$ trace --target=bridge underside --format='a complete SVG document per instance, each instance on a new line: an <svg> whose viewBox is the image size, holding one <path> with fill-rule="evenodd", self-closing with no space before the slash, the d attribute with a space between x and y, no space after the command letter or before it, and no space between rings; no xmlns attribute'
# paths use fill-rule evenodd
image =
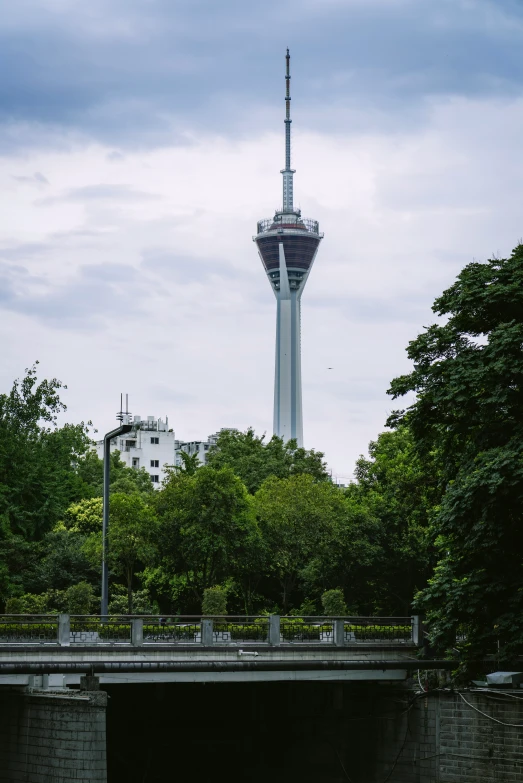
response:
<svg viewBox="0 0 523 783"><path fill-rule="evenodd" d="M410 671L418 668L420 663L415 645L406 643L402 645L359 645L355 649L308 645L270 648L260 645L251 645L247 649L227 645L196 649L187 646L149 645L136 648L125 645L55 647L51 645L5 646L0 650L0 684L28 684L28 676L50 677L46 682L52 687L76 684L82 674L89 673L98 675L102 683L183 682L353 681L395 681L405 679ZM422 667L444 668L448 662L424 661Z"/></svg>

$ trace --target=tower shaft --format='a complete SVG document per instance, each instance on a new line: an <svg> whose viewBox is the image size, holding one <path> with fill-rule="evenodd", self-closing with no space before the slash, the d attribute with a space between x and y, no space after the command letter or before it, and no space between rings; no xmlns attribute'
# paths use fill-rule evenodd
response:
<svg viewBox="0 0 523 783"><path fill-rule="evenodd" d="M279 256L280 290L276 292L277 306L275 371L273 432L285 440L296 439L299 446L303 445L302 395L301 386L301 289L290 289L283 243L279 243Z"/></svg>

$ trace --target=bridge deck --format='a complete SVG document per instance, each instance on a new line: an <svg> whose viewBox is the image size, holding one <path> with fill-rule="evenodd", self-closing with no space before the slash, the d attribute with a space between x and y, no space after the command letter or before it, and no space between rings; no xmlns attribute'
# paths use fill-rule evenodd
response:
<svg viewBox="0 0 523 783"><path fill-rule="evenodd" d="M170 623L163 618L125 617L121 618L75 617L61 615L53 617L0 617L0 682L8 675L45 674L75 676L87 672L100 674L104 680L118 678L163 678L183 680L266 679L396 679L405 677L408 670L419 667L418 648L419 618L282 618L275 616L260 618L176 618Z"/></svg>

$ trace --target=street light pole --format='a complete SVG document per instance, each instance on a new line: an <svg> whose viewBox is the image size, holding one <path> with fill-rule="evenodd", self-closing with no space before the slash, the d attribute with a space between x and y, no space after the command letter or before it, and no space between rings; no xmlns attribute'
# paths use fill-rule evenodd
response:
<svg viewBox="0 0 523 783"><path fill-rule="evenodd" d="M123 401L121 397L121 404L120 411L117 415L117 419L121 422L120 426L111 431L104 436L103 465L103 525L102 558L101 613L102 617L108 616L108 602L109 572L108 563L109 541L108 535L109 531L109 497L110 475L110 447L112 439L131 430L130 415L128 411L128 395L126 395L126 413L123 412Z"/></svg>

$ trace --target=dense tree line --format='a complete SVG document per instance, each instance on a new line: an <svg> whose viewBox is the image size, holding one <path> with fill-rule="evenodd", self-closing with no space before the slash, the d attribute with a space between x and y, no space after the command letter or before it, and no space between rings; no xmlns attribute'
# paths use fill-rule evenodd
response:
<svg viewBox="0 0 523 783"><path fill-rule="evenodd" d="M413 371L394 380L389 391L395 399L415 391L415 403L389 417L388 427L357 462L354 483L343 489L331 483L322 453L248 432L223 431L204 466L186 455L181 468L170 468L162 489L154 491L146 472L127 468L115 452L111 457L111 612L199 613L203 602L226 607L230 613L322 613L327 600L353 614L409 615L413 610L425 614L433 647L441 654L457 646L466 659L494 652L507 658L523 649L522 493L523 486L523 246L517 246L510 258L469 264L432 307L441 320L425 329L407 348ZM63 409L58 380L38 381L35 366L6 394L0 395L0 596L8 611L97 611L101 562L102 464L91 448L89 424L57 426L57 416Z"/></svg>
<svg viewBox="0 0 523 783"><path fill-rule="evenodd" d="M404 432L378 438L370 461L360 460L361 482L345 490L332 484L321 452L309 451L274 436L268 440L248 429L245 433L223 430L204 467L187 455L181 468L170 468L162 489L155 492L146 472L127 468L114 452L111 457L110 531L111 611L182 613L199 613L206 589L219 586L226 593L228 611L242 613L272 611L316 614L322 610L321 596L328 590L341 589L352 613L409 613L413 587L422 587L423 571L418 562L419 530L425 520L412 517L413 533L396 521L394 538L389 534L393 524L383 514L390 463L412 461ZM5 498L0 556L2 600L10 612L63 610L83 600L85 611L97 611L101 564L102 463L91 448L88 425L56 427L56 415L62 408L57 380L38 382L35 367L0 402L11 405L13 417L3 417L5 461L0 464L0 497ZM406 578L398 576L388 560L401 556ZM18 486L11 481L14 456L26 461L17 468ZM20 421L27 422L27 440L20 442ZM21 473L28 463L31 489ZM48 442L56 443L51 460Z"/></svg>

